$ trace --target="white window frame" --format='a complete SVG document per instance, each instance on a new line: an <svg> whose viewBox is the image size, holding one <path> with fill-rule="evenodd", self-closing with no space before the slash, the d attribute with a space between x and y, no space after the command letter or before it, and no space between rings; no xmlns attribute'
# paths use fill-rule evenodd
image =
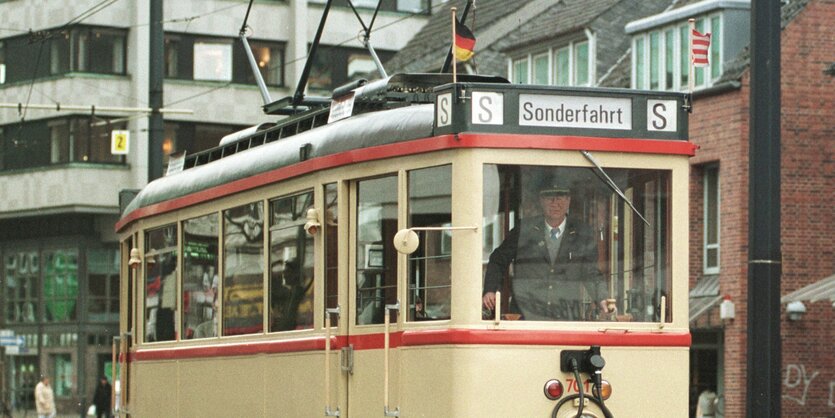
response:
<svg viewBox="0 0 835 418"><path fill-rule="evenodd" d="M636 89L639 77L643 82L643 90L651 90L650 81L650 56L651 52L650 33L657 33L659 37L659 60L660 64L659 85L656 91L686 91L688 87L687 83L682 84L681 77L682 73L680 65L682 54L689 54L689 50L682 51L681 27L687 27L686 33L690 34L688 22L679 23L657 27L651 30L639 33L632 37L631 48L632 63L631 68L631 88ZM722 35L725 31L724 13L718 12L697 17L697 30L704 32L706 27L710 27L712 18L719 17L719 33L712 36L710 55L710 66L690 69L694 72L687 77L694 77L697 71L702 71L704 75L702 82L694 84L694 89L701 89L711 87L716 79L712 75L712 69L714 65L721 66L724 61L722 46L724 40ZM665 32L673 29L673 86L667 86L664 70L667 49ZM714 60L712 54L717 43L712 40L719 36L719 60ZM637 56L637 43L639 39L643 40L644 49L642 58ZM642 74L637 73L637 63L639 59L644 63ZM698 28L701 23L702 29Z"/></svg>
<svg viewBox="0 0 835 418"><path fill-rule="evenodd" d="M534 65L534 59L547 54L548 64L548 85L557 85L557 72L555 60L557 55L557 51L567 49L569 56L569 84L566 86L592 86L596 85L595 69L596 67L596 46L593 34L587 30L586 37L580 40L573 40L545 50L537 50L531 53L513 55L507 60L508 70L508 79L514 82L515 78L515 63L522 61L527 61L527 84L533 83ZM588 65L587 84L577 85L576 71L577 67L576 62L575 50L581 43L587 43L589 60Z"/></svg>

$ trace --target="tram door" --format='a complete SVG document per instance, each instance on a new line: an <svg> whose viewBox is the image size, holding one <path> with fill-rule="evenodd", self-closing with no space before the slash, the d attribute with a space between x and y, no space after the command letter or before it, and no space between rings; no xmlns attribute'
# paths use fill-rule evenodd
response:
<svg viewBox="0 0 835 418"><path fill-rule="evenodd" d="M351 242L349 254L349 307L347 313L350 353L342 353L342 363L350 362L347 373L348 417L378 416L384 408L395 409L397 368L397 358L396 347L385 351L384 346L387 316L390 323L391 336L399 329L397 316L398 294L397 253L393 247L393 238L398 229L398 178L397 173L353 182L350 205L351 221ZM390 346L395 346L393 335ZM390 399L386 406L386 396Z"/></svg>

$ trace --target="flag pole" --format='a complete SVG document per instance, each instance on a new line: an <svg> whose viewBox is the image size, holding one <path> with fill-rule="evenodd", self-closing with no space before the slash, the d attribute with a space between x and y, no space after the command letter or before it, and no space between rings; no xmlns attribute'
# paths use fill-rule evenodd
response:
<svg viewBox="0 0 835 418"><path fill-rule="evenodd" d="M457 8L452 6L451 10L452 20L452 49L453 47L452 55L453 83L457 83L457 59L455 55L456 41L456 14Z"/></svg>

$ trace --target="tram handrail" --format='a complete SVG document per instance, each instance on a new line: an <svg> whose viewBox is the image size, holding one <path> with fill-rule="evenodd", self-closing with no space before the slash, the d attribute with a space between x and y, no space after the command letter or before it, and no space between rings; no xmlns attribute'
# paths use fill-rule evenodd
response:
<svg viewBox="0 0 835 418"><path fill-rule="evenodd" d="M384 325L385 326L384 335L384 415L387 417L399 417L399 406L392 410L389 409L389 380L390 370L389 366L390 354L390 315L391 311L399 312L400 306L400 302L398 301L394 304L389 304L385 305Z"/></svg>
<svg viewBox="0 0 835 418"><path fill-rule="evenodd" d="M330 396L331 388L330 382L331 344L331 315L335 314L337 317L337 326L340 315L340 307L338 306L335 308L329 308L325 310L325 328L326 332L325 345L325 410L325 416L340 416L340 411L338 405L335 410L331 410Z"/></svg>

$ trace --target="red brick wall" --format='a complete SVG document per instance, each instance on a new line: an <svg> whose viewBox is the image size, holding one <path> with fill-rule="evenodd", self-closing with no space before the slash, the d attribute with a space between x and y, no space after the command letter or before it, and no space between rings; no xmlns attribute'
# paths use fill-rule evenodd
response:
<svg viewBox="0 0 835 418"><path fill-rule="evenodd" d="M781 237L783 255L782 290L785 294L835 273L835 172L833 162L835 144L835 76L823 73L835 59L835 0L812 0L807 7L783 32L782 42L781 199ZM690 122L690 139L700 147L691 163L691 254L690 259L691 287L702 274L702 245L703 229L701 165L719 163L721 199L720 204L721 221L720 292L731 296L736 305L736 319L725 325L724 379L726 417L745 417L745 393L741 390L746 379L747 345L746 339L747 317L748 161L749 77L745 74L740 89L696 100ZM786 417L800 416L827 417L835 415L835 389L834 358L833 309L829 301L806 305L810 312L798 323L782 321L783 349L782 415Z"/></svg>
<svg viewBox="0 0 835 418"><path fill-rule="evenodd" d="M835 61L835 0L818 0L812 2L783 32L781 70L782 139L781 234L783 261L781 288L783 295L835 273L835 165L832 160L835 149L835 76L823 72ZM835 342L832 305L828 300L814 304L806 303L808 314L798 323L782 321L783 353L782 414L787 417L794 416L827 417L835 415L835 385Z"/></svg>

